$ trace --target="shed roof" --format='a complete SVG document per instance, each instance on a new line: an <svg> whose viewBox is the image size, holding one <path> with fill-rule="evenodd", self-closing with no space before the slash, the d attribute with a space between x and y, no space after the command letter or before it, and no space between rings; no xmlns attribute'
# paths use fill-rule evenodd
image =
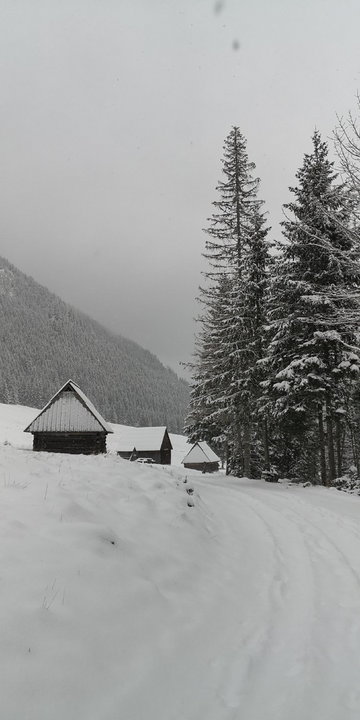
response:
<svg viewBox="0 0 360 720"><path fill-rule="evenodd" d="M181 463L189 462L193 463L216 462L220 463L220 459L213 451L205 441L200 442L196 442L185 457Z"/></svg>
<svg viewBox="0 0 360 720"><path fill-rule="evenodd" d="M132 452L135 447L138 452L151 451L160 451L167 429L165 426L153 427L127 427L123 426L119 434L116 447L119 452Z"/></svg>
<svg viewBox="0 0 360 720"><path fill-rule="evenodd" d="M70 380L64 384L50 400L25 430L25 432L101 432L112 433L113 431L111 427L102 417L88 398L74 381Z"/></svg>

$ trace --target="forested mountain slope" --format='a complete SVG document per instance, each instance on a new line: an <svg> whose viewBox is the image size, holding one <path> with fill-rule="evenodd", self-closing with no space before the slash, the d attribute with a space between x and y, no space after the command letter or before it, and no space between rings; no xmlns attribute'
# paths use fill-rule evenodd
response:
<svg viewBox="0 0 360 720"><path fill-rule="evenodd" d="M113 334L98 323L73 308L0 257L0 402L21 404L41 407L68 378L75 380L109 421L135 425L165 424L174 432L182 428L188 400L188 384L169 369L165 368L155 356L132 341Z"/></svg>

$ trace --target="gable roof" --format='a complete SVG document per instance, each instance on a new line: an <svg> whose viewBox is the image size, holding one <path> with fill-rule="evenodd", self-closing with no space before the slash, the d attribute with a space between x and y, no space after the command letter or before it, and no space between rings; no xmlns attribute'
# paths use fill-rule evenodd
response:
<svg viewBox="0 0 360 720"><path fill-rule="evenodd" d="M183 460L182 463L186 462L197 463L211 462L212 463L216 462L220 463L220 459L213 451L205 441L201 442L196 442L187 454Z"/></svg>
<svg viewBox="0 0 360 720"><path fill-rule="evenodd" d="M23 432L100 432L112 433L113 431L111 427L102 417L88 398L74 381L70 380L63 385L44 407L36 417Z"/></svg>
<svg viewBox="0 0 360 720"><path fill-rule="evenodd" d="M138 452L153 451L160 451L165 436L166 434L169 438L166 426L152 427L127 427L123 426L117 438L116 449L120 452L132 452L135 447ZM169 437L170 446L172 447L171 442Z"/></svg>

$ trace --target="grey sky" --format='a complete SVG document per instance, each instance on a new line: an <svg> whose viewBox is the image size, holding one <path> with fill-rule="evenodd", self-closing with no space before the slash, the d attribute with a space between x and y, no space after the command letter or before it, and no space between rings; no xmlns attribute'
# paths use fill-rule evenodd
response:
<svg viewBox="0 0 360 720"><path fill-rule="evenodd" d="M265 200L274 232L295 173L309 147L314 126L329 137L339 115L355 105L354 96L360 85L359 0L131 0L0 0L0 130L1 136L0 253L54 292L111 328L147 347L179 372L178 362L189 358L193 345L195 298L199 283L205 237L202 231L216 195L223 141L232 125L238 125L248 140L248 151L262 180L260 194Z"/></svg>

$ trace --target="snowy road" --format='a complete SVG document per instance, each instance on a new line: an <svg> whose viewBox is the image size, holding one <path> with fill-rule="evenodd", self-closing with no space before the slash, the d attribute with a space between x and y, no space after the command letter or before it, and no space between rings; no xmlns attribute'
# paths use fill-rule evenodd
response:
<svg viewBox="0 0 360 720"><path fill-rule="evenodd" d="M209 514L216 532L209 547L212 553L211 563L194 579L191 627L184 627L181 640L170 654L169 664L163 667L163 680L160 692L157 683L157 669L147 677L151 715L176 720L241 720L347 720L360 718L360 499L321 489L284 488L255 481L212 479L207 478L195 480L201 511ZM143 719L143 702L147 692L143 685L142 693L128 717Z"/></svg>

